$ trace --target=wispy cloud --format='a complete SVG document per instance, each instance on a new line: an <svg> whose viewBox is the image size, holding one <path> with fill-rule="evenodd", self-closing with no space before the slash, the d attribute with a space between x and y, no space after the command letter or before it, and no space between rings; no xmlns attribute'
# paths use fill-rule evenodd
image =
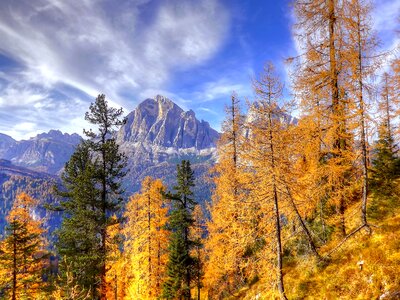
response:
<svg viewBox="0 0 400 300"><path fill-rule="evenodd" d="M13 114L15 124L1 120L0 131L6 132L5 127L14 127L15 137L20 138L24 135L21 126L33 132L35 128L24 126L22 120L28 116L18 115L29 110L33 120L40 117L47 118L56 115L59 120L64 119L64 127L70 131L78 131L78 125L72 123L78 113L83 115L81 105L69 107L69 111L74 111L73 118L65 119L62 107L74 103L76 96L70 91L78 91L81 95L80 100L90 101L99 93L105 93L115 106L122 106L130 109L134 107L132 97L137 96L146 90L164 89L176 70L186 70L205 62L213 56L223 45L229 24L229 13L217 0L181 1L165 1L154 3L149 1L107 0L102 1L94 0L71 1L55 0L2 0L0 6L0 54L16 63L16 67L10 72L0 74L0 106L1 114ZM49 122L42 130L48 129L55 125ZM55 91L62 93L55 96L49 96ZM45 110L53 105L53 110ZM35 120L36 127L41 125Z"/></svg>

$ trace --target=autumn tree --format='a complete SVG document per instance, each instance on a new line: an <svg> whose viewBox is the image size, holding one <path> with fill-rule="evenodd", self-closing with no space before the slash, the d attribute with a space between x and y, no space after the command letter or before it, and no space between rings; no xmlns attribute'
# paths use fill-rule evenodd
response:
<svg viewBox="0 0 400 300"><path fill-rule="evenodd" d="M255 91L257 96L256 100L251 107L252 120L248 123L251 143L248 143L248 151L246 151L246 158L249 165L253 170L252 190L251 197L260 204L260 218L262 218L262 230L265 236L265 242L269 241L268 234L272 231L275 236L273 240L276 260L276 279L281 299L286 299L282 270L283 264L282 235L282 227L281 218L283 202L287 199L286 188L286 182L285 175L290 174L288 158L291 156L287 151L287 138L289 124L280 120L285 112L285 107L278 107L278 101L281 101L283 86L276 75L272 63L267 63L264 68L264 71L260 79L255 82Z"/></svg>
<svg viewBox="0 0 400 300"><path fill-rule="evenodd" d="M377 68L379 67L376 52L377 44L376 39L372 31L372 27L370 19L371 15L371 3L366 0L349 0L344 2L343 17L344 28L346 31L345 56L346 61L349 67L348 76L349 80L345 81L344 85L349 96L351 97L354 104L353 110L357 121L356 129L361 151L362 187L362 195L361 216L362 226L365 226L369 231L369 226L367 220L367 201L369 194L369 173L368 140L367 129L369 117L368 94L369 96L369 80L375 73Z"/></svg>
<svg viewBox="0 0 400 300"><path fill-rule="evenodd" d="M248 179L243 162L242 153L243 143L246 132L244 125L244 116L241 111L240 102L236 94L232 94L230 105L226 107L226 117L222 127L222 132L217 149L219 158L213 169L213 180L215 187L209 207L210 219L207 223L208 236L205 242L205 249L207 257L204 282L209 297L220 297L228 294L232 294L250 278L255 275L250 263L251 259L249 255L257 240L256 227L252 222L252 215L256 209L250 209L254 203L246 201L248 190L244 187Z"/></svg>
<svg viewBox="0 0 400 300"><path fill-rule="evenodd" d="M125 274L127 283L126 288L127 299L158 299L161 295L162 287L166 279L166 267L168 256L168 241L170 233L165 227L168 219L167 215L168 211L165 196L166 189L161 180L155 180L150 177L147 177L143 180L140 192L132 196L128 202L125 214L126 222L123 230L125 238L124 246Z"/></svg>
<svg viewBox="0 0 400 300"><path fill-rule="evenodd" d="M0 242L0 260L1 264L0 277L0 289L6 298L14 300L19 299L35 299L39 298L44 285L42 277L44 271L47 252L45 248L46 245L44 235L46 232L43 227L42 221L35 218L33 213L38 203L24 192L17 196L7 217L6 235L4 240Z"/></svg>
<svg viewBox="0 0 400 300"><path fill-rule="evenodd" d="M352 192L352 184L355 173L354 168L355 155L354 148L354 118L352 111L354 104L346 91L344 83L349 75L349 68L346 62L346 56L344 18L344 2L332 0L319 0L315 1L296 1L294 5L297 21L295 25L296 35L299 42L301 53L295 60L294 90L301 103L304 123L308 124L309 130L308 138L314 148L304 147L312 153L305 155L306 162L314 172L315 184L319 187L320 193L313 200L322 204L326 202L335 204L340 220L338 228L342 236L346 236L345 215L346 202L353 197Z"/></svg>
<svg viewBox="0 0 400 300"><path fill-rule="evenodd" d="M191 254L196 242L190 238L190 231L194 224L193 211L197 204L193 196L192 188L194 187L194 174L189 161L183 160L177 167L177 185L174 187L175 193L169 193L168 196L172 203L172 207L169 217L168 227L171 232L169 242L169 255L167 265L167 278L163 286L163 292L162 297L166 299L180 299L191 300L191 288L195 278L193 275L196 274L196 267L195 260Z"/></svg>

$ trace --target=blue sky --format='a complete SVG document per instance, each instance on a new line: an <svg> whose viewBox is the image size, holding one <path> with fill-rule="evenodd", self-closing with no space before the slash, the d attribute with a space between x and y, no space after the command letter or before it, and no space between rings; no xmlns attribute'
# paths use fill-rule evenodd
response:
<svg viewBox="0 0 400 300"><path fill-rule="evenodd" d="M83 119L84 113L97 94L104 93L113 105L123 107L127 113L134 109L138 103L146 98L161 94L167 96L185 109L194 109L198 118L209 121L214 128L218 129L224 116L224 106L228 103L233 89L243 98L252 99L251 80L262 68L264 62L270 60L274 62L283 81L287 81L287 74L283 59L296 54L296 45L291 34L293 19L288 1L226 0L161 0L157 1L139 0L0 0L0 132L10 135L17 139L25 139L51 129L81 133L83 128L88 126ZM400 41L394 32L400 8L400 0L376 0L379 5L373 16L374 26L382 41L382 48L389 49Z"/></svg>

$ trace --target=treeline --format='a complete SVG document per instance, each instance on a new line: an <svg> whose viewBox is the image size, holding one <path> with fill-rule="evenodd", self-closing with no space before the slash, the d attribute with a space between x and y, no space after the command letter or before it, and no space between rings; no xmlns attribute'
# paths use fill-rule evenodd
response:
<svg viewBox="0 0 400 300"><path fill-rule="evenodd" d="M210 175L215 186L205 216L192 191L195 176L188 161L182 161L177 167L176 187L170 192L159 179L145 178L141 191L131 197L124 208L122 180L126 173L126 160L112 137L115 129L122 124L122 111L109 107L103 95L98 96L85 117L97 130L86 132L88 139L80 144L66 166L62 178L65 188L56 192L66 199L50 209L62 211L64 216L61 228L57 231L56 248L60 260L58 273L46 275L45 262L48 258L42 228L32 214L31 200L24 193L15 202L8 218L7 234L1 245L1 259L5 262L0 274L0 295L13 299L157 299L223 299L232 296L242 287L263 282L263 295L288 299L284 269L286 260L304 257L320 265L330 264L330 258L341 246L359 233L372 234L375 228L370 216L383 211L376 209L376 199L385 198L390 205L398 206L397 180L400 175L400 162L398 154L398 120L400 92L400 59L378 52L378 45L371 27L371 8L367 2L358 0L336 0L294 1L296 21L295 32L301 54L288 60L292 72L292 87L295 98L289 102L284 95L284 87L271 62L266 64L262 73L253 83L255 98L248 106L245 116L238 95L232 94L218 147L218 160ZM290 115L296 108L300 118L291 121Z"/></svg>

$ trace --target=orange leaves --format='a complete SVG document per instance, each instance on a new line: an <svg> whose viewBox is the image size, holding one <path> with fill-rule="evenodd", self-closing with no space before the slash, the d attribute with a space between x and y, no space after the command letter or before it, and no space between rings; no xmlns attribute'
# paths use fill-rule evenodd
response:
<svg viewBox="0 0 400 300"><path fill-rule="evenodd" d="M162 285L165 279L166 264L168 257L167 252L169 232L165 228L167 217L168 208L163 195L166 189L160 180L154 180L147 176L143 181L141 192L131 197L125 214L127 221L123 231L125 237L124 250L124 266L127 294L125 299L154 299L160 296Z"/></svg>
<svg viewBox="0 0 400 300"><path fill-rule="evenodd" d="M6 229L7 234L4 240L0 242L0 258L2 267L0 273L0 286L6 286L5 292L8 297L16 299L39 296L40 288L44 286L41 276L45 265L46 254L45 247L45 241L43 235L45 231L42 227L42 221L34 219L33 214L36 203L31 197L24 193L22 193L17 196L12 209L7 217L8 225Z"/></svg>

